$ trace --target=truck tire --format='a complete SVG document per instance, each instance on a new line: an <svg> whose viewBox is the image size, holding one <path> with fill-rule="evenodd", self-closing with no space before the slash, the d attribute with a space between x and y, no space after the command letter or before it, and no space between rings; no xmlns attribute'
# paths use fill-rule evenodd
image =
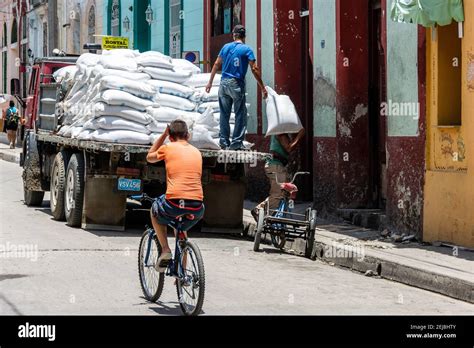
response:
<svg viewBox="0 0 474 348"><path fill-rule="evenodd" d="M65 207L64 209L65 195L66 171L69 159L69 155L66 151L62 151L56 154L51 170L50 191L50 208L54 219L58 221L65 221Z"/></svg>
<svg viewBox="0 0 474 348"><path fill-rule="evenodd" d="M45 192L43 191L31 191L24 188L24 200L25 204L29 207L38 207L42 205L43 200Z"/></svg>
<svg viewBox="0 0 474 348"><path fill-rule="evenodd" d="M82 153L76 153L71 156L66 173L66 180L64 194L64 207L65 217L68 225L72 227L80 227L81 225L83 204L84 192L84 159Z"/></svg>

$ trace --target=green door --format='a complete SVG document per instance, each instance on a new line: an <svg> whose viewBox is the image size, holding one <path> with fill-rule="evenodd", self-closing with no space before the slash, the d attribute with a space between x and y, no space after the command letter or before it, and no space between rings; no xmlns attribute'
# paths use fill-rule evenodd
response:
<svg viewBox="0 0 474 348"><path fill-rule="evenodd" d="M139 50L141 52L149 51L151 46L150 26L146 20L146 16L145 13L151 0L134 0L134 48ZM156 16L156 14L153 15Z"/></svg>

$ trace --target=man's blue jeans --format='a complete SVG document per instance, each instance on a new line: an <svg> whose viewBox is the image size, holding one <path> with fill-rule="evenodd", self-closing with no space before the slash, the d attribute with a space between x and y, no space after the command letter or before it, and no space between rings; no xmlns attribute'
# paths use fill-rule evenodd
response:
<svg viewBox="0 0 474 348"><path fill-rule="evenodd" d="M245 90L245 84L235 79L222 79L219 90L220 122L220 146L223 148L228 148L232 150L238 150L243 148L243 142L245 139L245 135L247 128L247 114ZM232 138L232 142L230 142L230 117L232 110L232 106L234 106L235 120L235 126Z"/></svg>

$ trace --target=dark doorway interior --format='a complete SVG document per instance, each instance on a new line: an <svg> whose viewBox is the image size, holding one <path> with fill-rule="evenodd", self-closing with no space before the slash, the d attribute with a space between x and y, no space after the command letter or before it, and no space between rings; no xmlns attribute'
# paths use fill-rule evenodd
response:
<svg viewBox="0 0 474 348"><path fill-rule="evenodd" d="M383 29L385 26L383 22L384 18L382 12L381 0L371 0L369 8L369 46L370 50L369 59L369 139L370 153L369 204L369 208L376 208L385 209L386 201L386 188L387 190L386 175L387 166L386 157L386 142L387 122L386 117L381 114L381 104L386 101L386 57L383 42Z"/></svg>

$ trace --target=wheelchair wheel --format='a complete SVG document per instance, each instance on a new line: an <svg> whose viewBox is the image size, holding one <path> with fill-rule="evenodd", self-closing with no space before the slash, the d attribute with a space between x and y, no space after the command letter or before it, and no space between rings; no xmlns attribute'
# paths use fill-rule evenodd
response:
<svg viewBox="0 0 474 348"><path fill-rule="evenodd" d="M264 211L263 209L259 209L258 216L258 220L257 224L256 229L254 240L254 245L253 250L258 253L261 240L262 230L263 232L264 218Z"/></svg>
<svg viewBox="0 0 474 348"><path fill-rule="evenodd" d="M305 253L305 257L310 258L311 258L312 253L315 239L316 223L317 214L316 210L311 210L310 215L309 213L310 220L310 224L307 229L306 234Z"/></svg>

